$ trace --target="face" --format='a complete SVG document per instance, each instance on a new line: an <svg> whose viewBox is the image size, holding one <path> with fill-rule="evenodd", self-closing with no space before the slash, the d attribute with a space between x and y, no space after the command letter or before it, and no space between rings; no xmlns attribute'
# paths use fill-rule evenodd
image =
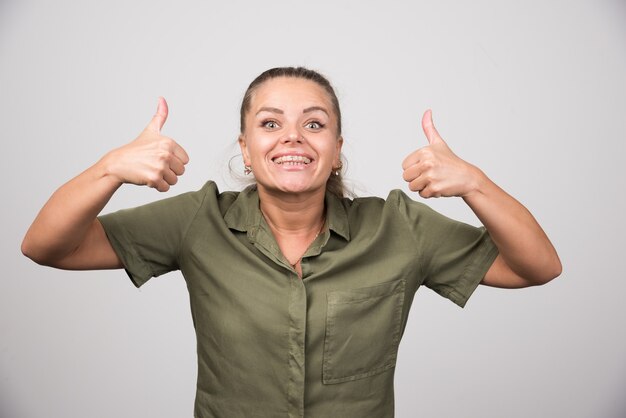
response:
<svg viewBox="0 0 626 418"><path fill-rule="evenodd" d="M245 164L251 166L260 192L283 193L307 193L324 192L327 181L334 167L339 166L341 146L343 142L337 131L337 118L333 111L332 104L324 88L310 80L282 77L269 80L258 87L252 98L249 111L245 116L245 132L238 138Z"/></svg>

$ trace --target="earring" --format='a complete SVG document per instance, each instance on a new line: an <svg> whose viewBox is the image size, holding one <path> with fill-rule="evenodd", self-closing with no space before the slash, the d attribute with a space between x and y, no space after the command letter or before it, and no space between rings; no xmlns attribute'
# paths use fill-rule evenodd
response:
<svg viewBox="0 0 626 418"><path fill-rule="evenodd" d="M335 176L339 176L340 172L343 167L343 165L342 161L339 161L339 163L337 167L335 168L333 168L334 174Z"/></svg>
<svg viewBox="0 0 626 418"><path fill-rule="evenodd" d="M252 172L252 167L249 165L245 165L244 168L244 174L246 175L250 175Z"/></svg>

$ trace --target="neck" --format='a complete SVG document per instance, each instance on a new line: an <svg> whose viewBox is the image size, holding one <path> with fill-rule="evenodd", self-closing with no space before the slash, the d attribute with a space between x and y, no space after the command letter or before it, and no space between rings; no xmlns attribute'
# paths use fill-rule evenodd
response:
<svg viewBox="0 0 626 418"><path fill-rule="evenodd" d="M288 194L286 193L278 195L267 191L259 187L259 191L260 208L267 222L272 229L282 235L301 235L308 234L312 231L318 232L322 226L321 223L324 216L324 203L325 191L323 188L316 192L304 194Z"/></svg>

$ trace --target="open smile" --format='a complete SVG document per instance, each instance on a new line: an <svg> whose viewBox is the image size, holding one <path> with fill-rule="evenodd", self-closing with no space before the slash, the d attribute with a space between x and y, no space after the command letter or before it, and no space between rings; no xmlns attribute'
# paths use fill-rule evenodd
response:
<svg viewBox="0 0 626 418"><path fill-rule="evenodd" d="M309 164L313 161L311 159L305 156L299 155L284 155L273 158L272 161L277 164L287 166L297 166L295 165L304 166Z"/></svg>

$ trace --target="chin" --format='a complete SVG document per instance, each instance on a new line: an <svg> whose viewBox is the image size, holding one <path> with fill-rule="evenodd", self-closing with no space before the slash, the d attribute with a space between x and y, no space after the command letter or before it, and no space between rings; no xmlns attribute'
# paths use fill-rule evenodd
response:
<svg viewBox="0 0 626 418"><path fill-rule="evenodd" d="M293 194L310 192L316 190L316 188L315 187L311 187L307 185L293 185L289 184L291 185L284 185L279 187L279 190L285 193L291 193Z"/></svg>
<svg viewBox="0 0 626 418"><path fill-rule="evenodd" d="M308 172L291 172L289 173L268 173L264 173L256 178L258 186L270 193L282 193L289 194L312 193L318 192L325 189L327 179L320 178L312 173Z"/></svg>
<svg viewBox="0 0 626 418"><path fill-rule="evenodd" d="M282 182L271 186L269 185L264 185L265 190L273 190L278 192L290 194L311 193L319 190L324 188L324 185L314 185L307 182L289 181L291 182Z"/></svg>

